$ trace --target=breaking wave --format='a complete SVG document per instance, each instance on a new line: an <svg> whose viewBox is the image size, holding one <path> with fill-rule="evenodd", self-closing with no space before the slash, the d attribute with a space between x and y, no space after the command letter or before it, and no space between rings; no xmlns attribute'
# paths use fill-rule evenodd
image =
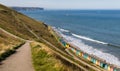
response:
<svg viewBox="0 0 120 71"><path fill-rule="evenodd" d="M61 29L63 28L58 28L60 31L65 32L69 32L69 30Z"/></svg>
<svg viewBox="0 0 120 71"><path fill-rule="evenodd" d="M83 36L82 36L75 34L71 34L74 36L78 38L79 38L90 41L102 44L109 44L107 43L96 40Z"/></svg>
<svg viewBox="0 0 120 71"><path fill-rule="evenodd" d="M109 44L104 42L99 41L86 37L78 35L72 33L71 32L72 36L66 35L62 33L63 31L62 29L62 31L59 29L53 28L58 32L59 32L62 37L66 39L69 43L79 48L83 51L89 54L92 54L102 59L107 60L105 61L111 64L115 64L114 65L120 66L120 61L117 57L113 55L102 51L94 48L91 46L86 45L83 41L82 43L82 40L78 39L77 38L85 39L86 40L98 43L103 44ZM68 31L69 30L65 31L68 32ZM74 37L78 37L76 38Z"/></svg>
<svg viewBox="0 0 120 71"><path fill-rule="evenodd" d="M105 60L106 60L106 62L120 66L120 62L118 58L111 54L107 53L105 53L99 50L94 48L91 46L89 46L85 44L80 40L76 38L69 36L63 35L62 33L62 35L65 39L69 41L69 43L77 47L78 47L83 51L89 54L92 54L101 58Z"/></svg>

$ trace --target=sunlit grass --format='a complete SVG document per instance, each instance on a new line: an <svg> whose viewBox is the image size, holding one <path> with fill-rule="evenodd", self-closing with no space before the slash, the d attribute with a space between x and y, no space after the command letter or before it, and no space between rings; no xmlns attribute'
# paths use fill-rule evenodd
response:
<svg viewBox="0 0 120 71"><path fill-rule="evenodd" d="M51 53L49 49L47 49L47 48L44 44L40 44L36 43L38 44L32 43L31 44L32 50L31 48L32 52L33 64L36 71L63 71L62 68L63 70L63 66L60 61L55 58L52 52Z"/></svg>

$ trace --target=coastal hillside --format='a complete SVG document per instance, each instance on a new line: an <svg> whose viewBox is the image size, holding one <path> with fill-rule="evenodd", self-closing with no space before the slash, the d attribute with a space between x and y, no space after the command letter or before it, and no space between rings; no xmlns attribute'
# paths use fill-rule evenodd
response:
<svg viewBox="0 0 120 71"><path fill-rule="evenodd" d="M6 33L0 29L0 48L1 46L0 51L1 51L8 48L12 47L21 43L22 40L21 40L10 35ZM4 47L6 48L1 48ZM13 39L14 39L14 40L13 41ZM9 43L9 41L10 41L10 42Z"/></svg>
<svg viewBox="0 0 120 71"><path fill-rule="evenodd" d="M1 20L0 25L0 27L9 32L15 35L28 40L33 40L38 39L36 38L41 37L45 39L50 42L56 46L62 47L57 43L56 43L57 41L56 40L50 32L49 26L48 26L42 22L38 21L35 20L26 16L11 9L2 5L0 5L0 22ZM37 34L38 37L37 36L30 32L35 32L33 33Z"/></svg>
<svg viewBox="0 0 120 71"><path fill-rule="evenodd" d="M10 30L8 29L9 27L13 28L13 27L9 25L11 24L6 24L10 22L10 19L7 19L11 17L10 16L8 12L9 11L11 10L6 9L8 8L1 5L0 6L0 63L1 61L2 60L6 58L6 57L15 52L15 49L22 45L24 42L24 41L19 38L17 38L17 37L12 35L11 33L4 31L4 28L6 28L6 30Z"/></svg>
<svg viewBox="0 0 120 71"><path fill-rule="evenodd" d="M44 8L34 7L10 7L13 9L19 11L23 11L21 10L27 11L31 11L32 10L33 11L44 10Z"/></svg>
<svg viewBox="0 0 120 71"><path fill-rule="evenodd" d="M71 63L68 61L66 60L70 60L70 58L66 53L64 50L65 49L58 41L54 35L52 30L51 27L43 23L44 22L37 21L20 13L16 11L11 9L11 8L4 6L0 4L0 29L1 27L0 34L0 49L1 53L3 51L7 52L8 55L9 53L10 52L5 49L15 49L11 47L15 46L13 47L21 46L19 45L24 43L24 41L22 39L30 41L36 41L43 44L48 48L46 49L51 49L48 51L45 49L44 50L40 50L40 46L42 46L42 45L37 46L37 48L35 48L31 49L33 58L33 62L34 68L38 67L36 71L42 70L40 66L46 66L42 68L42 69L46 71L50 71L49 70L46 65L49 65L51 69L51 71L72 71L76 70L77 71L81 70L81 71L83 70L79 68L75 65L73 63L71 67L72 60L71 59ZM49 62L45 60L45 63L41 64L40 60L40 56L41 56L43 55L43 61L45 57L47 60L51 60ZM6 53L1 55L3 56L0 58L5 57L6 57ZM40 53L45 52L46 55L42 54ZM39 50L38 52L37 54L36 50ZM47 53L49 52L53 53L51 54ZM55 66L55 68L53 67L50 66ZM69 58L65 58L65 56L67 57ZM13 45L18 45L16 46ZM42 47L45 48L44 46ZM53 63L50 62L52 61ZM37 63L37 67L36 65ZM60 64L60 68L59 66ZM45 70L46 68L47 70ZM58 62L60 63L57 63ZM74 69L71 69L72 68Z"/></svg>
<svg viewBox="0 0 120 71"><path fill-rule="evenodd" d="M13 36L12 36L8 33L7 33L0 28L0 61L4 59L11 54L15 52L15 49L22 45L24 42L24 41Z"/></svg>
<svg viewBox="0 0 120 71"><path fill-rule="evenodd" d="M18 11L15 11L10 8L6 7L2 5L0 5L0 28L1 28L7 31L12 34L22 38L26 40L34 40L41 41L41 37L42 38L48 41L49 42L50 42L57 47L63 48L57 41L55 37L54 37L52 33L51 35L51 31L50 27L42 22L38 21L35 20L22 14L17 12Z"/></svg>
<svg viewBox="0 0 120 71"><path fill-rule="evenodd" d="M29 59L31 59L31 65L33 62L33 64L35 71L89 71L104 71L103 69L80 57L76 57L79 56L74 53L75 51L76 52L73 48L73 52L72 52L70 48L69 44L65 43L64 40L61 44L61 39L55 30L52 29L51 26L46 25L44 22L38 21L31 18L8 7L1 5L0 6L0 47L1 45L0 50L2 52L0 56L0 60L3 60L4 58L4 57L8 56L12 53L14 53L15 49L21 46L21 50L19 55L19 52L18 55L13 59L15 59L22 55L22 51L28 55L24 56L25 57L20 57L19 61L20 60L22 59L26 61L26 62L28 61L22 58L29 56L30 54ZM13 65L13 62L16 60L11 60L13 61L12 63L10 58L8 62L9 63L10 61ZM26 49L30 48L31 47L31 51L26 51ZM6 69L4 66L3 71L6 71ZM24 44L25 41L25 45L22 46L20 45ZM28 53L28 52L32 52L33 53ZM13 66L15 65L16 66L16 61L15 64ZM31 68L30 66L28 69ZM31 46L29 46L30 43ZM17 63L18 66L19 68L19 64L18 65ZM11 49L9 50L6 49ZM18 64L19 62L18 60ZM68 48L65 48L66 47Z"/></svg>

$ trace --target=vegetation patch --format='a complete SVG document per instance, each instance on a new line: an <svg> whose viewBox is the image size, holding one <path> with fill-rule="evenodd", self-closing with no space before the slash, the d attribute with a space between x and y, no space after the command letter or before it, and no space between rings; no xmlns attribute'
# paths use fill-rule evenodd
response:
<svg viewBox="0 0 120 71"><path fill-rule="evenodd" d="M8 49L4 51L6 52L1 53L0 56L0 62L5 59L12 54L16 52L15 50L22 46L25 42L22 43L14 47L12 48L14 49Z"/></svg>
<svg viewBox="0 0 120 71"><path fill-rule="evenodd" d="M14 37L0 29L0 61L4 60L4 59L14 53L15 53L15 50L25 43L25 42L19 39Z"/></svg>
<svg viewBox="0 0 120 71"><path fill-rule="evenodd" d="M59 71L63 69L63 68L60 62L56 60L53 56L51 52L48 52L48 50L43 48L46 48L43 44L39 45L40 44L31 43L32 51L33 64L35 69L35 71ZM42 46L41 47L41 45L42 45Z"/></svg>
<svg viewBox="0 0 120 71"><path fill-rule="evenodd" d="M33 42L32 41L31 46L32 50L31 48L32 54L33 63L35 70L36 71L83 71L77 67L73 64L72 64L65 60L60 57L50 50L51 49L42 43Z"/></svg>
<svg viewBox="0 0 120 71"><path fill-rule="evenodd" d="M2 5L0 5L0 9L2 9L0 12L0 27L9 32L15 35L28 40L38 40L31 32L31 31L35 33L38 37L43 38L55 46L62 50L64 50L64 47L60 45L56 39L51 32L51 28L47 25L42 22L38 21L35 20L22 14L15 11L9 8Z"/></svg>

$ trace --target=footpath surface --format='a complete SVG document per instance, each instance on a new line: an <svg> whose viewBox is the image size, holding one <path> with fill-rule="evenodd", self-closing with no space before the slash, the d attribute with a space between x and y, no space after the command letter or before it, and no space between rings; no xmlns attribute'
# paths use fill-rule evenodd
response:
<svg viewBox="0 0 120 71"><path fill-rule="evenodd" d="M31 51L30 45L28 40L26 43L17 50L15 54L12 55L5 60L4 60L0 66L0 71L34 71L34 69L32 65Z"/></svg>

